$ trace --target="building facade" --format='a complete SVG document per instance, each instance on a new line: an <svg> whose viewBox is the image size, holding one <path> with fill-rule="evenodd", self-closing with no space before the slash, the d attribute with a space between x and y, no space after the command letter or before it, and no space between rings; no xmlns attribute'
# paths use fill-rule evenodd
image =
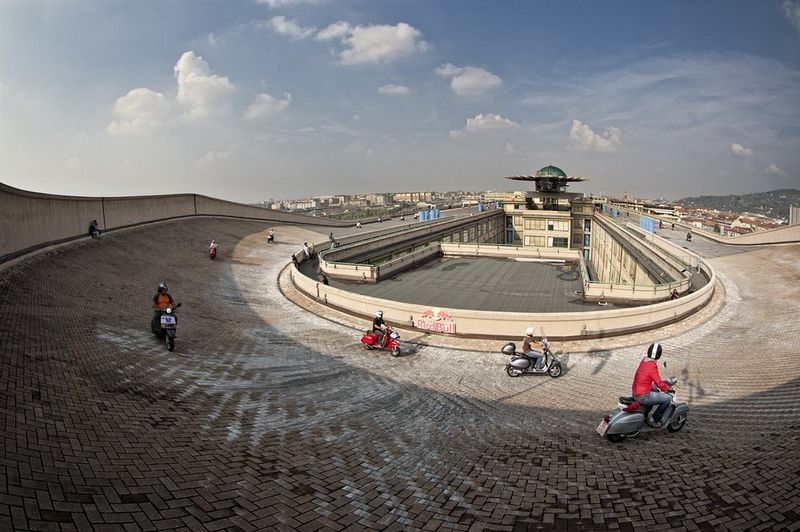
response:
<svg viewBox="0 0 800 532"><path fill-rule="evenodd" d="M580 193L567 193L566 189L569 183L586 181L587 177L569 177L559 167L548 166L541 169L532 176L508 176L507 179L531 182L535 183L535 190L531 191L507 193L490 193L485 196L488 200L501 203L505 213L505 244L531 247L580 249L586 260L590 259L591 249L592 219L594 210L594 201Z"/></svg>

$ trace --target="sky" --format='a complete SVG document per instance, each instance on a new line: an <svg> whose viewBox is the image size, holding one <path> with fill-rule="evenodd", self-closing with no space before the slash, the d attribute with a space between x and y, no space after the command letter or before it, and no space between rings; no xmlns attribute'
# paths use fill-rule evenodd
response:
<svg viewBox="0 0 800 532"><path fill-rule="evenodd" d="M664 199L800 188L800 0L616 0L609 2L566 0L129 0L0 0L0 182L22 189L57 194L95 196L145 195L189 192L242 202L324 195L406 191L519 190L521 184L503 176L529 174L549 164L590 179L570 191Z"/></svg>

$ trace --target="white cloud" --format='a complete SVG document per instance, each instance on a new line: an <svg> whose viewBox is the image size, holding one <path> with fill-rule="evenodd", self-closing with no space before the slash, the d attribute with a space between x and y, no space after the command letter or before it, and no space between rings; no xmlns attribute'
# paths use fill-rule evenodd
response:
<svg viewBox="0 0 800 532"><path fill-rule="evenodd" d="M771 175L782 176L786 176L787 172L774 163L771 163L766 169L766 173Z"/></svg>
<svg viewBox="0 0 800 532"><path fill-rule="evenodd" d="M188 117L201 117L213 114L225 109L227 105L227 98L235 91L235 87L228 78L212 74L208 63L192 51L188 51L181 56L174 68L174 73L177 79L178 87L177 101L188 109Z"/></svg>
<svg viewBox="0 0 800 532"><path fill-rule="evenodd" d="M751 157L754 153L752 149L746 148L740 144L734 142L730 148L733 154L744 157Z"/></svg>
<svg viewBox="0 0 800 532"><path fill-rule="evenodd" d="M386 84L378 88L378 92L382 94L393 95L405 95L409 93L408 87L401 85Z"/></svg>
<svg viewBox="0 0 800 532"><path fill-rule="evenodd" d="M272 18L267 22L268 26L274 30L277 33L288 36L293 39L297 40L307 38L314 34L316 28L311 27L307 28L300 26L297 21L281 16L277 16Z"/></svg>
<svg viewBox="0 0 800 532"><path fill-rule="evenodd" d="M501 86L503 82L501 78L481 68L468 66L464 67L459 67L449 63L439 66L434 72L442 76L451 78L451 88L458 96L477 96Z"/></svg>
<svg viewBox="0 0 800 532"><path fill-rule="evenodd" d="M570 132L570 138L574 146L580 150L602 152L615 152L621 144L621 131L617 128L613 127L609 127L601 134L594 132L588 124L585 124L578 120L573 120Z"/></svg>
<svg viewBox="0 0 800 532"><path fill-rule="evenodd" d="M212 32L207 35L207 41L210 46L215 47L219 45L220 39Z"/></svg>
<svg viewBox="0 0 800 532"><path fill-rule="evenodd" d="M346 48L340 53L340 59L343 64L370 64L386 63L402 57L425 52L428 48L428 44L421 39L422 33L406 23L399 23L393 26L387 25L376 25L351 27L344 25L333 28L329 26L321 34L328 38L336 34Z"/></svg>
<svg viewBox="0 0 800 532"><path fill-rule="evenodd" d="M319 31L315 38L321 40L341 39L349 35L353 29L349 23L343 21L339 21L334 23Z"/></svg>
<svg viewBox="0 0 800 532"><path fill-rule="evenodd" d="M171 111L171 104L163 94L144 88L137 88L128 92L128 94L116 100L113 112L113 120L107 127L108 133L123 135L127 134L140 135L146 135L154 129L164 126L169 119Z"/></svg>
<svg viewBox="0 0 800 532"><path fill-rule="evenodd" d="M200 158L195 164L196 167L201 168L208 168L217 164L231 159L233 153L230 151L209 151Z"/></svg>
<svg viewBox="0 0 800 532"><path fill-rule="evenodd" d="M796 0L785 0L781 6L784 14L792 25L798 30L800 30L800 1Z"/></svg>
<svg viewBox="0 0 800 532"><path fill-rule="evenodd" d="M509 119L493 113L479 114L472 118L467 118L465 127L460 130L452 130L449 134L451 138L456 138L466 133L474 134L489 131L495 131L509 129L520 128L519 124Z"/></svg>
<svg viewBox="0 0 800 532"><path fill-rule="evenodd" d="M244 114L245 118L250 120L264 118L278 113L284 110L291 104L292 100L291 94L286 93L284 99L279 99L265 93L262 93L257 96L255 101L247 108Z"/></svg>

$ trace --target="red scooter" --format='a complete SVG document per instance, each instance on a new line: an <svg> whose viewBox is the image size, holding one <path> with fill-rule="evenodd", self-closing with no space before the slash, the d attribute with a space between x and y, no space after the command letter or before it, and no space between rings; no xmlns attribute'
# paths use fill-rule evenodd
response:
<svg viewBox="0 0 800 532"><path fill-rule="evenodd" d="M369 350L376 349L388 349L392 356L396 357L400 355L401 351L399 339L400 334L388 327L383 336L383 345L379 345L379 335L376 331L369 330L365 332L361 339L361 341L365 349Z"/></svg>
<svg viewBox="0 0 800 532"><path fill-rule="evenodd" d="M211 245L208 250L210 259L210 260L214 260L216 258L217 254L217 245Z"/></svg>

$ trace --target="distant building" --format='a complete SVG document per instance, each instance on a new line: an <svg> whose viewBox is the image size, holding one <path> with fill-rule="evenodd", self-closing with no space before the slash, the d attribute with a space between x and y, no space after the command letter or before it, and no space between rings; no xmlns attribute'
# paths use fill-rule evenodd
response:
<svg viewBox="0 0 800 532"><path fill-rule="evenodd" d="M790 205L789 210L789 225L800 225L800 205Z"/></svg>
<svg viewBox="0 0 800 532"><path fill-rule="evenodd" d="M392 203L390 194L381 193L383 194L367 194L364 198L372 205L386 205Z"/></svg>
<svg viewBox="0 0 800 532"><path fill-rule="evenodd" d="M395 193L391 196L394 203L409 203L428 202L432 202L434 194L431 192L403 192L401 193Z"/></svg>

